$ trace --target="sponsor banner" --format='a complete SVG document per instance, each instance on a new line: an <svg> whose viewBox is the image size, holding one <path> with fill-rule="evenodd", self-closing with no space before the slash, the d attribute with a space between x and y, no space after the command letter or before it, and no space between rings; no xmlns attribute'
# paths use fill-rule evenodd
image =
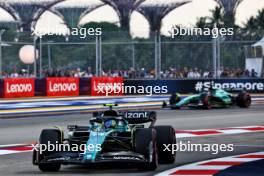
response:
<svg viewBox="0 0 264 176"><path fill-rule="evenodd" d="M47 91L46 95L49 96L78 96L79 94L79 78L70 78L62 77L58 78L54 77L56 78L46 78L46 91Z"/></svg>
<svg viewBox="0 0 264 176"><path fill-rule="evenodd" d="M119 95L123 95L123 91L122 88L124 84L124 81L122 77L92 77L91 80L91 96L102 96Z"/></svg>
<svg viewBox="0 0 264 176"><path fill-rule="evenodd" d="M146 87L153 86L163 86L167 87L167 93L169 94L177 92L180 93L190 93L197 92L208 89L212 84L215 88L219 88L230 91L231 92L237 92L237 90L241 90L243 89L251 93L264 93L264 79L198 79L196 80L126 80L124 83L125 86ZM130 95L130 93L126 91L126 95ZM154 91L153 94L157 94Z"/></svg>
<svg viewBox="0 0 264 176"><path fill-rule="evenodd" d="M35 92L35 79L33 78L5 78L4 81L4 95L3 93L4 98L9 98L26 97L33 97Z"/></svg>

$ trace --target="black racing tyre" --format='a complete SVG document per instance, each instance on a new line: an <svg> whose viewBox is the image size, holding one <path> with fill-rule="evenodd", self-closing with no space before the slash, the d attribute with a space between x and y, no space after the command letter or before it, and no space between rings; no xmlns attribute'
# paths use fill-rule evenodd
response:
<svg viewBox="0 0 264 176"><path fill-rule="evenodd" d="M237 107L238 106L241 108L246 108L250 107L251 103L251 96L247 93L245 92L241 92L237 95L236 100Z"/></svg>
<svg viewBox="0 0 264 176"><path fill-rule="evenodd" d="M141 128L143 129L137 129L134 134L134 146L135 152L143 155L149 162L144 164L139 164L137 167L138 169L142 171L146 171L155 170L158 166L158 157L157 150L156 137L156 133L155 129L151 128L145 128L147 129Z"/></svg>
<svg viewBox="0 0 264 176"><path fill-rule="evenodd" d="M162 106L162 108L166 108L168 106L166 102L167 101L163 101Z"/></svg>
<svg viewBox="0 0 264 176"><path fill-rule="evenodd" d="M39 169L44 172L58 172L60 170L61 164L55 163L50 163L46 164L42 163L38 165Z"/></svg>
<svg viewBox="0 0 264 176"><path fill-rule="evenodd" d="M174 105L180 101L181 101L181 98L178 93L173 93L170 97L169 101L170 105Z"/></svg>
<svg viewBox="0 0 264 176"><path fill-rule="evenodd" d="M202 95L201 99L202 103L202 109L207 109L205 110L211 109L210 98L210 96L208 95Z"/></svg>
<svg viewBox="0 0 264 176"><path fill-rule="evenodd" d="M53 144L58 144L62 143L62 135L60 131L61 130L53 129L45 129L41 132L39 140L39 144L43 144L48 145L48 143ZM38 166L41 171L46 172L56 172L60 170L61 164L57 163L39 163ZM46 156L47 156L57 151L43 151L41 155L40 153L39 156L40 161Z"/></svg>
<svg viewBox="0 0 264 176"><path fill-rule="evenodd" d="M174 129L172 126L156 126L153 128L155 128L157 135L157 139L158 155L159 163L164 164L171 164L175 162L176 152L176 150L173 154L172 151L163 151L165 150L165 146L163 145L171 145L176 144L175 130Z"/></svg>

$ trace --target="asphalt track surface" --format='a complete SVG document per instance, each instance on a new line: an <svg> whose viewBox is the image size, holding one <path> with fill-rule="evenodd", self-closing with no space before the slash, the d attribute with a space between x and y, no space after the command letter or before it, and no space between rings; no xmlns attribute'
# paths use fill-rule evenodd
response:
<svg viewBox="0 0 264 176"><path fill-rule="evenodd" d="M251 133L231 135L222 135L201 137L189 138L183 138L182 141L200 144L235 144L234 152L221 152L215 155L209 152L178 152L176 162L171 165L160 165L155 172L140 172L132 168L109 167L99 168L89 168L78 166L63 166L60 172L56 173L49 173L49 174L40 172L37 167L32 165L31 162L32 155L30 152L24 153L5 155L0 156L0 175L84 175L134 175L152 175L174 167L194 162L216 158L260 151L264 151L264 133L259 132L257 133ZM264 106L260 105L256 105L248 109L242 109L238 108L226 109L198 110L161 110L157 111L158 117L157 124L162 125L171 125L178 130L185 130L210 129L230 127L236 127L256 125L264 125ZM12 144L29 142L38 140L40 132L43 128L47 128L55 126L59 126L65 129L68 124L78 124L83 125L88 124L91 114L78 114L74 115L38 117L34 117L10 119L0 119L0 145Z"/></svg>

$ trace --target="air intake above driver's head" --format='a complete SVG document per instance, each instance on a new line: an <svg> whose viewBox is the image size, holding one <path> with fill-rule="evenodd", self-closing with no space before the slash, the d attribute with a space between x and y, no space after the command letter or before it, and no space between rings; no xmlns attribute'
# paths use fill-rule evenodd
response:
<svg viewBox="0 0 264 176"><path fill-rule="evenodd" d="M117 117L119 116L117 112L113 110L108 110L104 112L103 115L104 116Z"/></svg>

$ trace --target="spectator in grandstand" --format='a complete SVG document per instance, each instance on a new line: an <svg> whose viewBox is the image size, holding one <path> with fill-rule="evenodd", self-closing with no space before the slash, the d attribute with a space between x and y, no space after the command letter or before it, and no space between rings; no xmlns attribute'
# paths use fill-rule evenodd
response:
<svg viewBox="0 0 264 176"><path fill-rule="evenodd" d="M93 76L92 69L91 67L87 67L87 69L84 75L84 77L92 77Z"/></svg>
<svg viewBox="0 0 264 176"><path fill-rule="evenodd" d="M195 67L193 74L194 78L200 78L201 76L201 69L199 72L197 67L196 69Z"/></svg>
<svg viewBox="0 0 264 176"><path fill-rule="evenodd" d="M250 75L252 78L257 78L258 77L258 73L254 70L256 69L252 69Z"/></svg>
<svg viewBox="0 0 264 176"><path fill-rule="evenodd" d="M81 69L79 68L78 68L75 70L74 77L82 77Z"/></svg>
<svg viewBox="0 0 264 176"><path fill-rule="evenodd" d="M188 74L189 72L187 67L184 67L183 72L184 73L182 73L184 78L187 78L188 76Z"/></svg>
<svg viewBox="0 0 264 176"><path fill-rule="evenodd" d="M185 67L181 70L173 67L171 67L166 70L162 70L160 73L161 79L186 79L209 78L213 78L214 72L213 70L209 71L210 70L203 70L196 68L192 69L191 67L189 71L187 67ZM119 76L126 78L133 79L137 78L146 79L154 79L156 75L154 68L149 70L142 68L139 70L135 70L133 67L128 70L106 70L102 71L102 76L116 77ZM95 75L92 73L92 69L93 68L89 67L82 72L80 68L74 69L57 69L55 70L51 69L47 70L43 70L43 76L46 77L91 77ZM257 73L254 69L250 70L252 71L240 69L231 69L226 67L222 67L220 78L254 78L258 77ZM2 77L14 77L12 78L21 77L35 77L26 71L28 70L23 69L18 73L15 68L10 74L2 73Z"/></svg>
<svg viewBox="0 0 264 176"><path fill-rule="evenodd" d="M48 69L46 72L44 69L44 73L45 77L53 77L53 69Z"/></svg>
<svg viewBox="0 0 264 176"><path fill-rule="evenodd" d="M132 67L128 70L127 75L128 73L128 78L135 79L136 77L136 72L134 68Z"/></svg>
<svg viewBox="0 0 264 176"><path fill-rule="evenodd" d="M19 75L16 68L14 68L12 73L10 75L11 78L15 78L19 77Z"/></svg>
<svg viewBox="0 0 264 176"><path fill-rule="evenodd" d="M199 74L197 67L196 69L195 67L194 72L191 68L189 72L188 71L188 76L186 77L191 78L200 78L201 76L200 72Z"/></svg>
<svg viewBox="0 0 264 176"><path fill-rule="evenodd" d="M139 77L141 78L145 78L147 75L145 68L141 68L140 72L139 73Z"/></svg>

